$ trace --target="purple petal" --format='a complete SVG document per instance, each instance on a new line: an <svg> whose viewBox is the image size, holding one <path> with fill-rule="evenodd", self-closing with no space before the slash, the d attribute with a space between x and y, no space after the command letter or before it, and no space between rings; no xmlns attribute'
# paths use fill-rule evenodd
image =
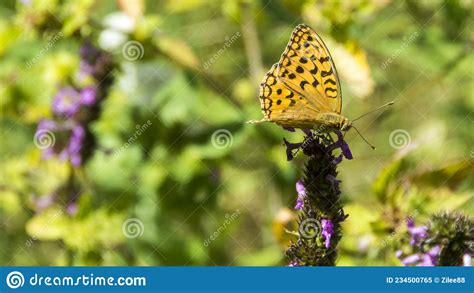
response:
<svg viewBox="0 0 474 293"><path fill-rule="evenodd" d="M331 237L332 237L334 231L333 230L334 226L331 220L322 218L324 219L321 220L322 232L321 231L322 236L325 238L325 246L327 250L330 246Z"/></svg>
<svg viewBox="0 0 474 293"><path fill-rule="evenodd" d="M71 87L67 87L60 90L54 98L52 106L54 113L60 115L64 115L68 117L74 115L78 111L81 104L81 99L80 95L78 91Z"/></svg>
<svg viewBox="0 0 474 293"><path fill-rule="evenodd" d="M353 157L348 145L345 141L342 141L341 144L341 149L343 154L346 159L351 160L353 159Z"/></svg>
<svg viewBox="0 0 474 293"><path fill-rule="evenodd" d="M469 254L467 253L463 255L463 266L472 266L472 256Z"/></svg>
<svg viewBox="0 0 474 293"><path fill-rule="evenodd" d="M82 90L80 94L81 96L81 103L88 106L93 105L96 101L96 91L95 87L87 87Z"/></svg>
<svg viewBox="0 0 474 293"><path fill-rule="evenodd" d="M339 156L335 158L332 162L332 164L336 165L340 163L342 161L343 155L344 154L340 154Z"/></svg>
<svg viewBox="0 0 474 293"><path fill-rule="evenodd" d="M426 255L422 255L420 264L418 265L421 266L435 266L435 263L432 257L428 255L424 254Z"/></svg>
<svg viewBox="0 0 474 293"><path fill-rule="evenodd" d="M82 149L85 136L85 131L84 127L80 125L76 125L72 130L72 133L70 139L69 145L67 151L73 166L77 166L81 165L82 161L82 158L80 154L81 149Z"/></svg>
<svg viewBox="0 0 474 293"><path fill-rule="evenodd" d="M410 245L415 245L421 242L419 241L428 237L428 228L425 226L420 226L418 227L412 227L408 228L408 232L411 234Z"/></svg>
<svg viewBox="0 0 474 293"><path fill-rule="evenodd" d="M287 126L282 126L283 129L290 132L295 132L295 128Z"/></svg>
<svg viewBox="0 0 474 293"><path fill-rule="evenodd" d="M296 190L298 194L297 199L297 201L295 207L296 210L301 210L303 206L304 202L304 198L306 195L306 191L302 181L300 180L299 179L296 183Z"/></svg>
<svg viewBox="0 0 474 293"><path fill-rule="evenodd" d="M77 214L78 210L78 206L77 203L73 202L68 205L66 209L68 214L70 215L74 215Z"/></svg>
<svg viewBox="0 0 474 293"><path fill-rule="evenodd" d="M298 197L296 203L295 207L293 208L296 210L301 210L303 207L304 202L302 201L300 197Z"/></svg>
<svg viewBox="0 0 474 293"><path fill-rule="evenodd" d="M400 259L403 254L403 251L401 250L397 250L395 253L396 257Z"/></svg>
<svg viewBox="0 0 474 293"><path fill-rule="evenodd" d="M306 196L306 190L302 181L303 180L298 180L296 183L296 190L298 194L299 195L303 197Z"/></svg>
<svg viewBox="0 0 474 293"><path fill-rule="evenodd" d="M416 254L409 256L403 259L401 259L401 261L405 266L413 264L419 262L421 258L419 254Z"/></svg>
<svg viewBox="0 0 474 293"><path fill-rule="evenodd" d="M55 198L54 195L45 195L47 196L42 196L38 199L36 201L36 208L39 210L43 210L50 206L54 203Z"/></svg>

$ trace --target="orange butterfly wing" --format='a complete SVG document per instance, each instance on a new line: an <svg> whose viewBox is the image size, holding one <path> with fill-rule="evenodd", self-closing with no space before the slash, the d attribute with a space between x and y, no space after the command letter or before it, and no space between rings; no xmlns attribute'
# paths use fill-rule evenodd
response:
<svg viewBox="0 0 474 293"><path fill-rule="evenodd" d="M294 29L289 42L278 64L278 70L277 75L280 81L289 88L305 97L308 102L322 112L331 112L340 114L342 109L342 100L340 83L337 74L336 68L328 49L316 32L306 25L300 24Z"/></svg>

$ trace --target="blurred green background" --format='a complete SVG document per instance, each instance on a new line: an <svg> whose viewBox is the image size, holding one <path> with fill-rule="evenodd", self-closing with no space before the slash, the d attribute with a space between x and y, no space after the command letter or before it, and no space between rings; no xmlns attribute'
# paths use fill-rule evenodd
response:
<svg viewBox="0 0 474 293"><path fill-rule="evenodd" d="M402 265L394 255L405 232L404 218L410 216L421 224L433 213L446 210L473 214L474 208L474 110L473 1L370 1L276 1L225 0L111 1L7 0L0 3L0 156L0 265L286 265L284 250L291 236L283 231L294 224L295 183L301 176L305 158L301 156L287 163L282 137L295 141L304 139L302 132L291 133L271 124L247 125L244 121L262 118L258 98L258 86L265 72L279 60L294 27L305 22L318 32L328 45L336 64L342 84L344 116L352 119L388 101L396 101L393 107L358 121L356 125L377 150L373 152L352 130L346 137L355 159L339 164L342 195L349 218L345 221L338 265ZM33 139L40 119L52 118L51 103L59 88L68 85L79 68L79 48L86 40L109 52L116 63L113 84L107 92L97 119L87 125L96 141L89 158L78 168L56 158L44 160ZM139 54L131 57L125 48L125 44L135 44ZM69 210L71 198L78 206Z"/></svg>

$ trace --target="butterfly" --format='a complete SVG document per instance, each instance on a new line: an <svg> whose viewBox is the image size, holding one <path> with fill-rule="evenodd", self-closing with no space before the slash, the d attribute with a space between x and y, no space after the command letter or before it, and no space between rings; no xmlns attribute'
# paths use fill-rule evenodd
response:
<svg viewBox="0 0 474 293"><path fill-rule="evenodd" d="M289 42L278 63L274 64L264 78L260 85L259 99L264 118L259 121L249 121L249 123L272 122L285 127L307 129L315 128L324 132L334 130L349 130L352 126L352 121L341 115L342 105L341 87L336 68L328 49L317 33L307 25L301 23L293 31Z"/></svg>

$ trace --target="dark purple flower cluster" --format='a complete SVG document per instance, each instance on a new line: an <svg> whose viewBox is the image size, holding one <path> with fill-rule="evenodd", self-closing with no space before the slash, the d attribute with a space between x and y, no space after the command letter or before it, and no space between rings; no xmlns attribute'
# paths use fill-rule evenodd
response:
<svg viewBox="0 0 474 293"><path fill-rule="evenodd" d="M405 266L413 265L424 266L436 266L438 257L441 249L440 245L437 245L424 253L419 252L408 256L404 256L401 250L397 251L396 255ZM417 247L421 245L424 239L428 237L428 226L415 226L413 219L409 218L407 221L407 229L410 235L410 246Z"/></svg>
<svg viewBox="0 0 474 293"><path fill-rule="evenodd" d="M409 218L407 221L407 229L410 236L409 244L416 253L409 255L404 255L402 250L397 250L396 255L405 266L410 266L414 265L419 266L435 266L440 265L440 259L442 251L442 245L437 243L430 243L429 239L432 238L433 231L430 231L429 226L415 226L413 219ZM462 258L462 262L464 266L471 266L471 255L465 251Z"/></svg>
<svg viewBox="0 0 474 293"><path fill-rule="evenodd" d="M304 178L296 182L297 197L295 209L300 211L299 220L299 239L288 248L286 253L290 260L290 266L322 266L335 265L337 253L336 248L341 236L341 224L346 218L340 198L340 182L337 178L337 166L343 158L352 159L352 155L348 146L344 140L342 133L338 132L336 141L328 134L314 133L308 130L304 130L306 137L302 143L291 143L285 140L287 159L291 161L300 149L309 159L305 164ZM340 148L341 153L336 156L332 153Z"/></svg>
<svg viewBox="0 0 474 293"><path fill-rule="evenodd" d="M39 122L36 132L35 139L41 139L41 134L49 134L51 139L50 143L41 147L43 151L43 158L48 159L55 156L64 161L68 161L75 167L80 166L84 160L84 146L90 136L87 126L91 121L97 118L99 104L105 97L106 90L111 85L111 78L109 74L112 68L112 60L110 55L98 49L89 43L87 43L80 48L80 67L78 71L74 85L68 85L61 88L54 97L52 103L52 107L53 119L44 119Z"/></svg>

